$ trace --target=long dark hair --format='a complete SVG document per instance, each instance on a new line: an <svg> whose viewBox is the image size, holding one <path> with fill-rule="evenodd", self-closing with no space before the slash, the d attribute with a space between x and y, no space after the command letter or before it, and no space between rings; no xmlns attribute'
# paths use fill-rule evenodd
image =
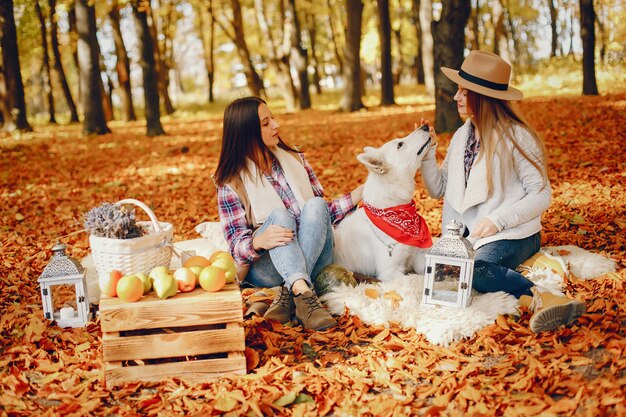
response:
<svg viewBox="0 0 626 417"><path fill-rule="evenodd" d="M467 106L472 116L472 120L478 132L481 142L481 150L479 154L479 158L483 157L487 158L487 178L488 194L491 195L493 191L493 178L491 161L496 153L510 162L512 155L506 146L501 146L504 141L510 141L514 148L521 153L523 157L541 173L543 178L543 187L547 186L546 150L542 139L537 133L519 114L513 107L510 101L492 98L467 89ZM534 149L529 149L520 145L513 129L516 125L525 129L534 140Z"/></svg>
<svg viewBox="0 0 626 417"><path fill-rule="evenodd" d="M241 170L246 169L246 158L250 159L258 166L271 166L271 152L263 142L258 111L259 106L266 103L263 99L256 97L246 97L234 100L226 108L224 113L221 149L219 161L214 177L214 181L218 186L222 186L229 182L232 178L239 174ZM297 151L288 146L279 138L279 146L284 149L295 152Z"/></svg>

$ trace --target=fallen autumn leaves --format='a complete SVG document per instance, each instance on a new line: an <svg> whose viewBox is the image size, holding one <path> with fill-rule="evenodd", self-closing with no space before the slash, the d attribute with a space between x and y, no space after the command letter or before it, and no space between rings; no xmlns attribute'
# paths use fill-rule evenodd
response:
<svg viewBox="0 0 626 417"><path fill-rule="evenodd" d="M215 189L209 177L215 166L219 147L220 117L188 121L171 120L165 123L169 136L152 139L144 137L142 123L112 124L114 135L80 138L80 126L56 127L15 138L0 138L1 247L0 274L0 415L163 415L185 413L192 415L226 414L231 415L363 415L386 416L413 415L624 415L626 376L625 333L625 208L623 147L626 140L626 95L618 94L606 97L535 99L520 104L525 115L547 141L554 200L544 219L544 245L574 244L612 257L618 261L618 272L590 281L571 280L567 291L585 300L588 312L571 328L534 336L527 328L528 317L501 317L470 340L457 342L446 348L432 345L413 330L365 326L355 317L342 316L338 327L323 333L312 333L251 318L245 322L249 374L191 386L180 380L146 384L130 384L108 391L103 386L101 335L97 321L85 329L60 329L43 318L36 280L50 257L49 249L57 237L82 229L82 214L101 202L133 197L150 204L159 218L174 224L177 240L195 238L194 226L204 220L217 220ZM411 130L414 122L433 115L406 107L394 107L347 115L314 111L279 116L282 137L304 149L330 196L346 191L365 179L366 172L354 158L365 145L375 146ZM418 187L417 203L436 236L440 233L440 203L428 198L422 187ZM63 238L73 256L79 259L89 252L86 233ZM441 135L439 157L443 157L450 135Z"/></svg>

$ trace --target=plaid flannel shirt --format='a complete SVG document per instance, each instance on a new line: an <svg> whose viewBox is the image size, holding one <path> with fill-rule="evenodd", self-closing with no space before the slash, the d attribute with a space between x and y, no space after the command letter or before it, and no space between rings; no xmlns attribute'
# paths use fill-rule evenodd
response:
<svg viewBox="0 0 626 417"><path fill-rule="evenodd" d="M219 186L217 191L218 203L218 209L222 228L231 253L238 264L249 265L259 258L264 251L258 252L254 250L252 243L254 229L247 222L245 209L236 192L229 185ZM301 209L294 194L288 184L283 169L274 157L270 176L264 176L274 188L288 210L294 214L297 224L299 224ZM331 222L334 225L338 224L342 219L356 207L351 198L352 194L348 193L328 202ZM299 154L310 181L314 196L324 197L324 190L310 165L303 154Z"/></svg>

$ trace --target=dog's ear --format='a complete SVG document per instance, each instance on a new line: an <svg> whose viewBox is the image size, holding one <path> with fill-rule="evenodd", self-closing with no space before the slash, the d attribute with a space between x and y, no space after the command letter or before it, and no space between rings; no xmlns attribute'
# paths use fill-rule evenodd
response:
<svg viewBox="0 0 626 417"><path fill-rule="evenodd" d="M376 150L378 149L366 147L368 148L363 149L367 152L361 154L356 157L369 170L374 173L379 174L383 174L388 171L388 167L381 153Z"/></svg>

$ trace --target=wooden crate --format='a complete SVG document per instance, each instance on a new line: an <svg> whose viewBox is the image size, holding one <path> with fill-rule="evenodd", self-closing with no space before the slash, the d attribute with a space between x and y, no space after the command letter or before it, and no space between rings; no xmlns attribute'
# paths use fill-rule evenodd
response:
<svg viewBox="0 0 626 417"><path fill-rule="evenodd" d="M100 301L100 319L105 367L105 382L108 387L131 381L158 381L170 377L179 377L191 382L202 382L228 374L246 374L245 342L241 293L236 285L230 284L220 291L211 294L200 288L188 293L180 293L169 299L161 300L152 292L136 302L125 302L118 298L103 297Z"/></svg>

